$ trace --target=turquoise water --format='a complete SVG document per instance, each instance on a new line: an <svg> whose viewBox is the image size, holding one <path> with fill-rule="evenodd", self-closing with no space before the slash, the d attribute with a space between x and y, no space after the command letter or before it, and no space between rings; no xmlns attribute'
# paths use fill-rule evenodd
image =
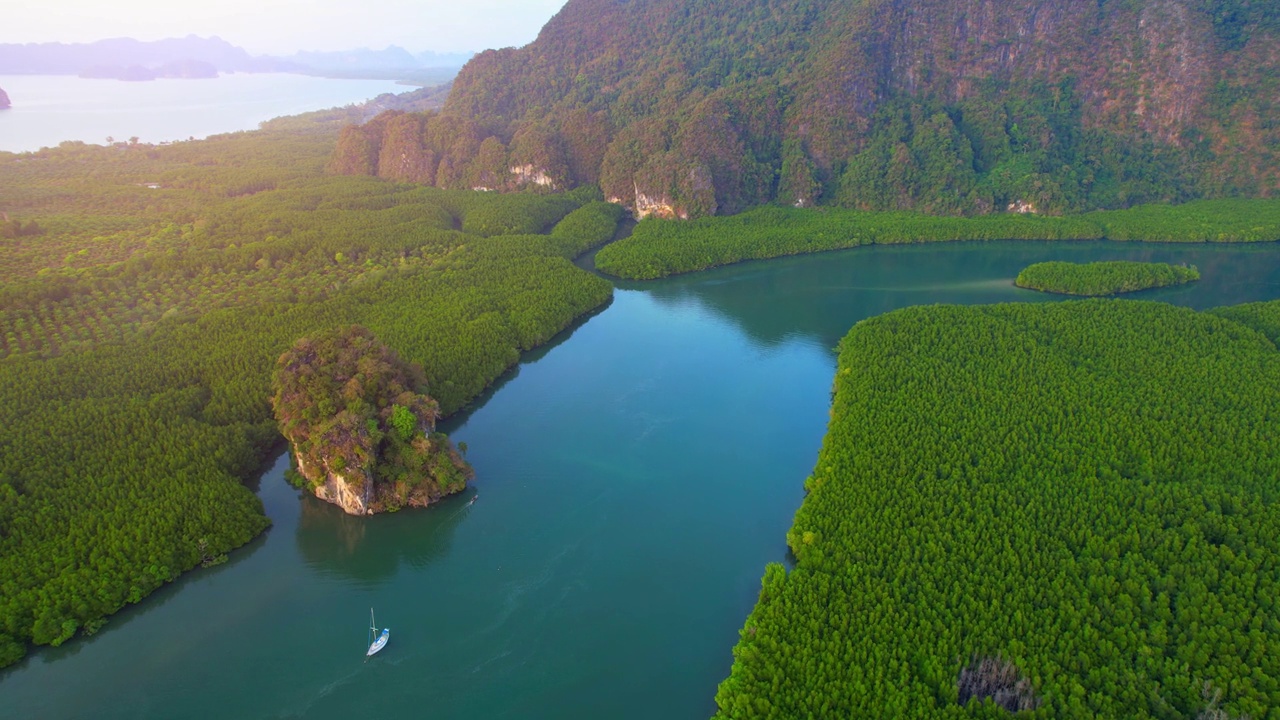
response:
<svg viewBox="0 0 1280 720"><path fill-rule="evenodd" d="M339 80L287 74L239 74L197 80L165 79L148 82L129 82L61 76L22 76L0 75L0 85L11 99L13 108L0 111L0 151L18 152L35 150L69 140L103 144L109 136L120 142L136 136L143 142L155 143L205 137L214 134L257 129L259 123L277 117L363 102L383 93L399 93L410 89L385 80Z"/></svg>
<svg viewBox="0 0 1280 720"><path fill-rule="evenodd" d="M754 602L765 562L786 560L785 536L825 429L836 343L856 321L902 306L938 302L1053 301L1055 297L1013 288L1012 279L1025 264L1052 259L1144 259L1197 264L1205 278L1197 284L1137 295L1201 308L1280 297L1280 248L1044 243L969 243L860 249L737 266L655 283L620 286L611 306L530 356L467 416L453 419L449 432L469 445L479 499L454 498L433 509L354 519L287 486L282 457L260 480L260 492L275 527L222 566L195 572L111 620L97 636L39 652L0 676L0 718L705 718L713 712L716 684L727 674L738 630ZM364 663L369 607L392 635L384 652Z"/></svg>

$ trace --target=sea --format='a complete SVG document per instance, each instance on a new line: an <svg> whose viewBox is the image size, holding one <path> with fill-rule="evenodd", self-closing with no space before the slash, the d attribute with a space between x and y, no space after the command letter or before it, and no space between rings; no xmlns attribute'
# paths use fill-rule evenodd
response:
<svg viewBox="0 0 1280 720"><path fill-rule="evenodd" d="M59 76L0 75L0 87L10 97L12 108L0 111L0 151L25 152L73 141L100 144L137 138L142 142L157 143L201 138L224 133L257 129L260 123L273 118L361 103L384 93L400 93L413 89L388 80L332 79L280 73L234 73L208 79L163 79L141 82Z"/></svg>

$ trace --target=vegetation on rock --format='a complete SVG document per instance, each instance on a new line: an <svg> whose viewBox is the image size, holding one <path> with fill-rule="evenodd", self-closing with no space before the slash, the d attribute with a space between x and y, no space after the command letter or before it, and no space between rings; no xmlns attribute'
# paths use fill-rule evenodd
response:
<svg viewBox="0 0 1280 720"><path fill-rule="evenodd" d="M1271 717L1280 695L1280 490L1280 458L1271 426L1280 409L1280 351L1258 328L1280 329L1280 303L1265 303L1205 313L1146 301L1092 300L1061 303L908 308L861 322L841 342L828 433L787 540L797 565L768 565L759 599L741 632L731 672L718 691L719 718L884 717L1008 717L1006 708L1021 709L1026 717L1228 717Z"/></svg>
<svg viewBox="0 0 1280 720"><path fill-rule="evenodd" d="M409 506L425 506L442 497L462 490L474 473L445 435L434 431L440 405L426 394L426 381L421 368L406 362L363 327L353 326L299 340L278 359L273 380L272 405L282 433L290 441L302 475L320 495L326 483L343 483L340 492L359 501L343 505L348 512L363 514Z"/></svg>
<svg viewBox="0 0 1280 720"><path fill-rule="evenodd" d="M1083 264L1057 261L1037 263L1029 266L1021 271L1014 282L1019 287L1053 293L1086 296L1105 296L1194 282L1201 277L1197 268L1162 263L1119 261L1097 262Z"/></svg>
<svg viewBox="0 0 1280 720"><path fill-rule="evenodd" d="M378 119L343 136L335 169L450 187L549 189L599 183L605 194L641 214L668 217L730 214L767 202L955 215L1015 210L1049 214L1216 197L1273 195L1280 190L1280 127L1265 120L1280 114L1280 7L1260 0L751 0L570 0L528 47L482 52L463 68L442 113Z"/></svg>

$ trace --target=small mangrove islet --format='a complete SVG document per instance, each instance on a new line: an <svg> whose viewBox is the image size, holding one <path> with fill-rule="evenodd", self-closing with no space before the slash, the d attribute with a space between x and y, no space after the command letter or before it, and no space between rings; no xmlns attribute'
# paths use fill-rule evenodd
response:
<svg viewBox="0 0 1280 720"><path fill-rule="evenodd" d="M1161 263L1122 261L1093 262L1084 264L1055 261L1032 264L1021 271L1014 282L1018 287L1046 292L1082 296L1106 296L1189 283L1201 279L1197 268Z"/></svg>
<svg viewBox="0 0 1280 720"><path fill-rule="evenodd" d="M426 393L426 381L420 366L406 362L364 327L354 325L299 340L279 358L273 380L272 405L281 430L290 443L304 484L318 497L341 507L348 514L363 515L396 510L406 506L423 507L465 488L474 473L446 436L435 431L440 405Z"/></svg>

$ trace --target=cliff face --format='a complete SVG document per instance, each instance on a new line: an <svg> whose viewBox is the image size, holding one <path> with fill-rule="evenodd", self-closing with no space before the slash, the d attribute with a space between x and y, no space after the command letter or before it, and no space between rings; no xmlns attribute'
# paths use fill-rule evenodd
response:
<svg viewBox="0 0 1280 720"><path fill-rule="evenodd" d="M667 205L676 216L732 212L766 201L955 213L985 212L1015 204L1055 212L1228 194L1272 195L1280 188L1280 129L1267 120L1280 98L1280 3L1234 0L571 0L526 48L484 52L462 69L442 114L425 118L421 144L434 155L436 184L461 186L479 156L490 138L489 155L510 154L498 167L521 169L502 182L542 175L559 187L592 182L634 210ZM705 198L703 175L714 197Z"/></svg>
<svg viewBox="0 0 1280 720"><path fill-rule="evenodd" d="M370 505L372 482L364 482L358 489L343 474L333 471L323 459L318 467L308 464L303 454L294 450L299 472L313 484L314 494L320 499L339 506L348 514L357 515L374 514ZM360 469L355 472L367 479L368 473ZM296 443L290 442L296 448Z"/></svg>
<svg viewBox="0 0 1280 720"><path fill-rule="evenodd" d="M474 473L445 435L434 432L439 405L426 394L421 368L406 362L361 326L349 326L298 341L278 359L271 400L282 434L290 443L300 473L317 497L340 506L348 514L363 515L406 507L423 507L449 494L461 491Z"/></svg>
<svg viewBox="0 0 1280 720"><path fill-rule="evenodd" d="M322 454L308 458L306 453L298 449L303 445L290 439L299 473L306 479L314 495L321 500L338 506L345 512L352 515L371 515L381 512L408 507L426 507L446 496L465 489L465 477L459 477L459 482L379 482L375 469L369 466L347 467L336 471L333 466L344 464L336 457L326 457ZM440 447L439 451L447 454L455 468L469 470L464 460L451 448Z"/></svg>

